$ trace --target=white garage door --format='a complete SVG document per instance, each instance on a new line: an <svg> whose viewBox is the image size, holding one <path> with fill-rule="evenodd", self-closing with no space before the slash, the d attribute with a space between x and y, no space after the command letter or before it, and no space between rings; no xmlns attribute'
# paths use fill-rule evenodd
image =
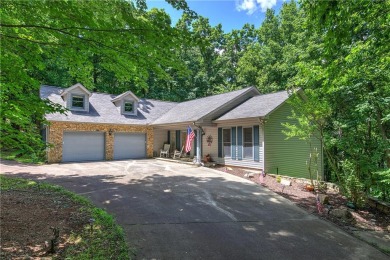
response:
<svg viewBox="0 0 390 260"><path fill-rule="evenodd" d="M146 157L146 135L141 133L114 133L114 159L138 159Z"/></svg>
<svg viewBox="0 0 390 260"><path fill-rule="evenodd" d="M97 161L105 159L105 136L103 132L64 132L63 139L63 155L62 162L81 161Z"/></svg>

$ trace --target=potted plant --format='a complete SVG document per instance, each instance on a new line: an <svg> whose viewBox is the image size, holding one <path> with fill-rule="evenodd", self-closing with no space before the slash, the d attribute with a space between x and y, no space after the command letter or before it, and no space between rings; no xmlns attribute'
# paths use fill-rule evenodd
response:
<svg viewBox="0 0 390 260"><path fill-rule="evenodd" d="M204 158L204 160L207 164L207 162L211 162L212 160L210 154L206 154Z"/></svg>

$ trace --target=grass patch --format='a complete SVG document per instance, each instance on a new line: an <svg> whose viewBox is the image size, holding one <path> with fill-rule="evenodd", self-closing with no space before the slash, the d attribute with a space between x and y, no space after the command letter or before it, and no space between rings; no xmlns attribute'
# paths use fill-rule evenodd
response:
<svg viewBox="0 0 390 260"><path fill-rule="evenodd" d="M36 192L38 191L53 197L59 195L69 198L73 202L81 206L80 211L90 217L90 223L83 223L83 228L76 232L70 234L69 242L59 258L70 259L130 259L129 254L129 250L126 243L123 230L120 226L116 224L114 218L102 209L96 207L87 199L69 191L59 186L55 185L18 178L13 178L0 175L0 192L11 191Z"/></svg>
<svg viewBox="0 0 390 260"><path fill-rule="evenodd" d="M4 160L13 160L22 163L45 164L45 159L42 155L42 157L40 157L35 154L31 155L31 154L28 155L24 154L20 151L16 151L0 150L0 158Z"/></svg>

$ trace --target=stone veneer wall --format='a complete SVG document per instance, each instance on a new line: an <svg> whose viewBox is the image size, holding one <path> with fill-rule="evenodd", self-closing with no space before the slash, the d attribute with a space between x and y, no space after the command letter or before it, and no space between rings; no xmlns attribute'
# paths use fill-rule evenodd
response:
<svg viewBox="0 0 390 260"><path fill-rule="evenodd" d="M53 163L62 162L62 155L63 133L65 131L96 131L105 132L105 156L106 160L113 160L114 144L114 136L115 132L123 132L146 133L146 145L147 157L153 157L153 128L149 126L125 125L96 124L88 123L59 122L58 122L50 122L48 129L48 141L52 146L48 152L48 162ZM110 128L113 132L113 135L109 135Z"/></svg>

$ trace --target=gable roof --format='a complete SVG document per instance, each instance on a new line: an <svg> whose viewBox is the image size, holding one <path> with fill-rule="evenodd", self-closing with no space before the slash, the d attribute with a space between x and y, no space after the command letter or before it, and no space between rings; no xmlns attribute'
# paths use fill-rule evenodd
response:
<svg viewBox="0 0 390 260"><path fill-rule="evenodd" d="M217 122L229 120L248 118L258 118L265 117L268 115L286 101L289 97L287 90L279 92L261 95L253 97L235 108L231 110L222 116L212 122Z"/></svg>
<svg viewBox="0 0 390 260"><path fill-rule="evenodd" d="M110 101L115 102L116 102L120 100L129 95L138 102L139 102L139 98L131 91L126 91L128 92L125 92L117 96L113 99Z"/></svg>
<svg viewBox="0 0 390 260"><path fill-rule="evenodd" d="M61 95L61 96L65 96L67 94L71 91L77 88L79 88L87 94L88 94L89 97L93 94L88 90L80 83L77 83L72 86L66 89L64 89Z"/></svg>
<svg viewBox="0 0 390 260"><path fill-rule="evenodd" d="M235 106L239 104L234 104L235 101L239 101L243 102L251 97L259 94L258 90L253 87L250 87L238 90L221 94L201 98L179 103L173 108L151 124L155 125L168 124L190 122L195 122L200 120L206 117L211 117L214 115L219 116L232 108L228 106L230 105Z"/></svg>
<svg viewBox="0 0 390 260"><path fill-rule="evenodd" d="M56 113L46 115L46 119L50 121L80 122L91 123L104 123L117 124L140 125L147 125L154 121L175 106L178 103L160 101L149 99L139 99L139 103L137 115L133 116L129 115L122 115L120 106L116 106L111 100L117 98L117 95L113 95L100 93L93 93L89 99L89 112L75 111L68 111L64 114ZM48 99L53 102L66 107L66 102L62 99L61 95L65 89L51 86L42 86L40 90L40 95L42 99Z"/></svg>

